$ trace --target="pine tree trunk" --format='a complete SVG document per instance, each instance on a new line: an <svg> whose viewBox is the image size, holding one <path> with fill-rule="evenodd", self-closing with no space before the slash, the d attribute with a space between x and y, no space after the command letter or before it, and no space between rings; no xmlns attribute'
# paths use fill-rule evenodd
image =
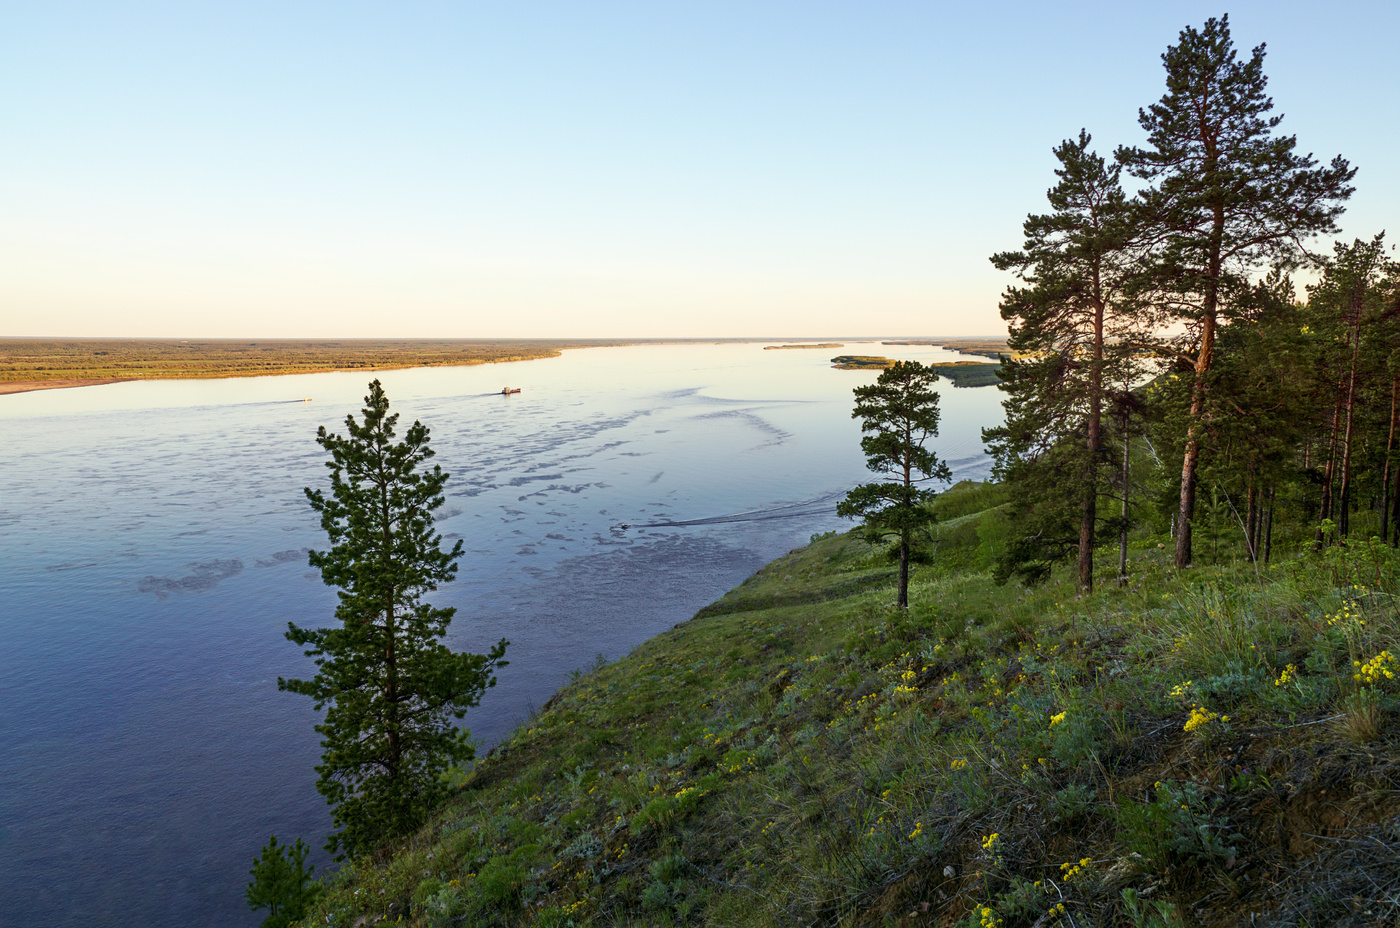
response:
<svg viewBox="0 0 1400 928"><path fill-rule="evenodd" d="M1180 570L1192 565L1192 519L1194 515L1200 436L1206 396L1206 378L1212 362L1216 330L1220 280L1223 266L1221 257L1225 224L1224 206L1218 200L1214 205L1202 315L1201 342L1194 368L1194 377L1181 484L1178 517L1179 526L1174 555L1175 566ZM1215 172L1218 155L1209 143L1205 166L1206 173Z"/></svg>
<svg viewBox="0 0 1400 928"><path fill-rule="evenodd" d="M1268 489L1261 487L1258 492L1258 508L1255 528L1256 534L1255 541L1256 563L1262 565L1264 554L1264 541L1267 513Z"/></svg>
<svg viewBox="0 0 1400 928"><path fill-rule="evenodd" d="M900 530L899 569L897 607L907 610L908 602L909 569L910 555L910 541L908 528ZM912 460L907 451L903 457L903 470L904 502L906 506L912 505ZM906 422L905 433L906 448L912 444L912 435Z"/></svg>
<svg viewBox="0 0 1400 928"><path fill-rule="evenodd" d="M1259 509L1258 490L1252 476L1247 491L1247 508L1245 530L1247 555L1252 563L1258 563L1258 549Z"/></svg>
<svg viewBox="0 0 1400 928"><path fill-rule="evenodd" d="M388 747L388 756L385 760L386 774L392 780L398 779L402 758L401 733L399 715L398 673L396 647L395 593L391 584L385 611L385 653L384 718ZM379 460L379 481L381 516L381 568L388 575L393 572L392 553L394 549L392 530L393 519L389 496L390 478L384 472L383 456Z"/></svg>
<svg viewBox="0 0 1400 928"><path fill-rule="evenodd" d="M1390 538L1391 479L1393 468L1392 460L1397 424L1398 401L1400 401L1400 376L1394 376L1392 380L1392 399L1388 437L1381 486L1381 526L1380 537L1384 541Z"/></svg>
<svg viewBox="0 0 1400 928"><path fill-rule="evenodd" d="M1082 594L1093 590L1093 554L1095 542L1097 491L1097 464L1101 452L1102 374L1104 343L1104 302L1096 298L1095 305L1093 355L1091 360L1086 472L1084 476L1078 562L1078 591ZM1098 288L1098 275L1096 270L1094 286Z"/></svg>
<svg viewBox="0 0 1400 928"><path fill-rule="evenodd" d="M1359 353L1361 314L1360 294L1353 302L1353 347L1348 379L1346 399L1346 421L1343 443L1341 474L1339 533L1340 538L1346 538L1349 533L1349 521L1352 486L1351 480L1355 401Z"/></svg>
<svg viewBox="0 0 1400 928"><path fill-rule="evenodd" d="M1332 518L1335 506L1333 489L1344 395L1345 381L1339 379L1330 430L1327 462L1324 467L1319 515L1319 525L1315 535L1315 543L1319 545L1323 542L1322 522Z"/></svg>
<svg viewBox="0 0 1400 928"><path fill-rule="evenodd" d="M909 570L910 560L910 546L906 535L901 534L900 543L899 574L898 587L897 606L902 609L907 609L908 603Z"/></svg>
<svg viewBox="0 0 1400 928"><path fill-rule="evenodd" d="M1201 348L1197 356L1182 473L1175 550L1175 564L1180 570L1192 565L1192 521L1194 514L1199 446L1199 432L1204 413L1206 388L1205 379L1210 363L1215 332L1215 321L1213 311L1206 319L1203 327Z"/></svg>
<svg viewBox="0 0 1400 928"><path fill-rule="evenodd" d="M1130 442L1125 426L1123 439L1124 445L1121 473L1122 479L1122 520L1120 528L1119 573L1119 585L1127 585L1128 530L1130 479Z"/></svg>
<svg viewBox="0 0 1400 928"><path fill-rule="evenodd" d="M398 713L397 661L393 610L392 606L387 614L386 633L386 654L385 715L389 754L386 764L386 772L391 779L398 778L402 756L401 734Z"/></svg>
<svg viewBox="0 0 1400 928"><path fill-rule="evenodd" d="M1077 588L1080 593L1092 592L1093 580L1093 563L1094 531L1096 519L1096 499L1091 489L1083 498L1079 542ZM1092 488L1092 483L1086 480L1086 484Z"/></svg>
<svg viewBox="0 0 1400 928"><path fill-rule="evenodd" d="M1275 487L1271 486L1267 493L1268 503L1262 547L1263 551L1263 564L1268 565L1271 554L1271 544L1274 509Z"/></svg>

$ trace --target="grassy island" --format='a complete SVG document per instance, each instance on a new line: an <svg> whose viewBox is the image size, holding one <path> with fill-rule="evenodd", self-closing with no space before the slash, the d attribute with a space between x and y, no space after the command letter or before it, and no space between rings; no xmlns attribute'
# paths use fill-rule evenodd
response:
<svg viewBox="0 0 1400 928"><path fill-rule="evenodd" d="M892 366L895 362L891 359L879 356L853 355L842 355L831 358L832 368L847 370L885 370Z"/></svg>
<svg viewBox="0 0 1400 928"><path fill-rule="evenodd" d="M1000 381L997 371L1001 365L970 361L961 361L929 364L940 376L949 380L956 387L976 387L994 385ZM845 370L886 370L896 362L892 359L880 356L842 355L831 359L833 368Z"/></svg>
<svg viewBox="0 0 1400 928"><path fill-rule="evenodd" d="M893 567L854 534L822 536L770 565L689 620L616 661L581 673L461 780L457 796L428 827L386 857L345 867L305 925L829 925L1102 926L1391 924L1400 891L1400 737L1397 733L1397 555L1383 545L1358 544L1261 568L1223 562L1176 573L1166 539L1147 535L1133 542L1130 582L1076 599L1068 570L1036 588L992 584L986 567L1006 536L1004 487L964 483L940 496L936 561L916 573L908 613L891 608Z"/></svg>
<svg viewBox="0 0 1400 928"><path fill-rule="evenodd" d="M937 371L939 375L951 381L955 387L970 387L993 386L1000 382L998 371L1000 367L999 363L992 364L968 361L958 362L937 363L929 365Z"/></svg>

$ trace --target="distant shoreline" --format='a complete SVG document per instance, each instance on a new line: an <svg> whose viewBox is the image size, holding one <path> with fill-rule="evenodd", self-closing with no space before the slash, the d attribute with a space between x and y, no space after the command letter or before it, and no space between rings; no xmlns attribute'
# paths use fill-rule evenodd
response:
<svg viewBox="0 0 1400 928"><path fill-rule="evenodd" d="M215 379L356 371L375 371L521 361L557 357L570 348L627 346L640 343L635 340L568 339L508 340L272 340L0 339L0 395L147 380Z"/></svg>
<svg viewBox="0 0 1400 928"><path fill-rule="evenodd" d="M334 365L277 369L159 374L129 377L93 378L61 378L19 381L0 381L0 395L138 381L235 379L268 376L281 376L358 371L383 371L433 367L474 366L482 364L508 363L557 357L566 349L576 347L626 347L626 344L604 346L565 346L549 353L492 358L474 358L451 362L355 365Z"/></svg>
<svg viewBox="0 0 1400 928"><path fill-rule="evenodd" d="M500 363L559 357L565 349L654 345L782 342L777 338L573 339L194 339L84 339L0 338L0 396L34 391L103 385L140 380L210 379L356 371L371 371ZM875 341L879 337L863 337L844 341ZM786 344L771 347L810 347ZM919 340L936 345L938 340ZM961 341L952 337L942 343Z"/></svg>
<svg viewBox="0 0 1400 928"><path fill-rule="evenodd" d="M103 385L129 381L138 378L99 378L95 379L75 378L19 381L0 381L0 395L14 394L33 391Z"/></svg>

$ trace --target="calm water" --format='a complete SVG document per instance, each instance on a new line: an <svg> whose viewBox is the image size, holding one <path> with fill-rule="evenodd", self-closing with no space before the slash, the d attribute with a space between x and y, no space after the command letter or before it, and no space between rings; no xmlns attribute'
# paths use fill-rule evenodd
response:
<svg viewBox="0 0 1400 928"><path fill-rule="evenodd" d="M334 428L360 407L369 375L356 373L206 381L132 383L0 397L0 873L0 926L253 926L259 922L241 900L247 869L270 833L320 846L330 819L313 783L319 751L309 699L276 691L276 676L309 676L311 665L282 635L287 623L328 623L336 598L306 563L305 550L325 542L301 488L326 483L316 426ZM850 391L876 375L829 369L831 350L763 351L760 345L682 345L568 351L562 358L502 365L385 372L379 375L404 428L416 417L430 426L438 463L452 474L439 528L466 543L458 579L434 598L459 610L449 641L476 651L505 636L512 642L498 685L466 720L475 735L494 744L576 668L619 655L674 624L817 531L845 527L829 497L866 478ZM995 389L957 390L943 383L941 452L961 478L986 476L978 430L1001 417ZM779 517L667 528L621 528L774 509ZM865 347L864 352L930 360L952 357L939 348ZM489 396L507 383L523 393Z"/></svg>

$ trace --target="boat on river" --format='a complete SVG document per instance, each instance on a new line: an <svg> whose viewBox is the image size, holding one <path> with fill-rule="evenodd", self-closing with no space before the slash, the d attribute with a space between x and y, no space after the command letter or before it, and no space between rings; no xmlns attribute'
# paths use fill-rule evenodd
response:
<svg viewBox="0 0 1400 928"><path fill-rule="evenodd" d="M509 395L518 393L522 392L520 388L514 388L504 387L501 392L502 395Z"/></svg>

